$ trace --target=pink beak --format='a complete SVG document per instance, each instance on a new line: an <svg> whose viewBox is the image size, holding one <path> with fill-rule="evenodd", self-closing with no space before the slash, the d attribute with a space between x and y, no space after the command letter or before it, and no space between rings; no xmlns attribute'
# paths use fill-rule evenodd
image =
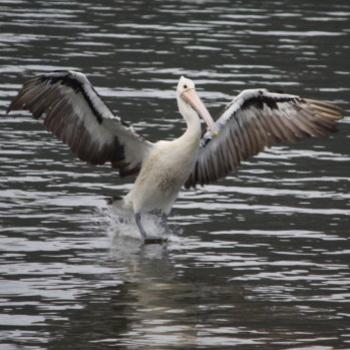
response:
<svg viewBox="0 0 350 350"><path fill-rule="evenodd" d="M216 135L218 133L218 129L215 123L207 109L197 94L194 88L192 88L184 91L181 95L184 101L188 103L198 114L206 123L208 127L208 128L212 133Z"/></svg>

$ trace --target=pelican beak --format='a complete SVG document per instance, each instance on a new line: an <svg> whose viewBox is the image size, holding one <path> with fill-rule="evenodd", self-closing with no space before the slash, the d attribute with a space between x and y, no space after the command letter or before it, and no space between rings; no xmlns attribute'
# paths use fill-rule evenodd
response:
<svg viewBox="0 0 350 350"><path fill-rule="evenodd" d="M207 124L209 130L216 136L218 133L218 128L207 109L197 94L194 88L190 88L182 92L181 96L185 102L189 104Z"/></svg>

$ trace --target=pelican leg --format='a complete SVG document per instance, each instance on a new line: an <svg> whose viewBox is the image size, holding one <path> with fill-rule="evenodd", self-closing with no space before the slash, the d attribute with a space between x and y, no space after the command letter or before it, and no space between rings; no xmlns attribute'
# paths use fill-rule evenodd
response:
<svg viewBox="0 0 350 350"><path fill-rule="evenodd" d="M135 221L138 228L144 240L148 239L147 238L147 235L145 230L142 225L141 220L141 214L139 213L135 213Z"/></svg>
<svg viewBox="0 0 350 350"><path fill-rule="evenodd" d="M167 232L168 230L169 232L169 227L167 221L168 218L167 213L166 215L163 211L161 214L161 224Z"/></svg>
<svg viewBox="0 0 350 350"><path fill-rule="evenodd" d="M139 212L137 213L135 213L135 221L138 228L144 240L144 243L147 244L159 244L163 242L162 239L158 238L149 238L148 239L147 234L141 222L141 213Z"/></svg>

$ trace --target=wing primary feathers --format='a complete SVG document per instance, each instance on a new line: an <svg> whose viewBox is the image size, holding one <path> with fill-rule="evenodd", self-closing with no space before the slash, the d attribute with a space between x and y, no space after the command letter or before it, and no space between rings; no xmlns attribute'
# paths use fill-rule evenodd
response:
<svg viewBox="0 0 350 350"><path fill-rule="evenodd" d="M337 130L337 121L343 117L343 112L341 108L331 102L302 98L298 96L281 93L270 92L265 89L249 89L243 91L228 104L224 112L216 122L219 132L217 136L207 131L202 138L199 154L194 171L191 174L185 184L187 188L192 187L199 183L204 184L218 180L238 168L242 161L246 160L268 147L281 142L294 142L302 138L326 136Z"/></svg>
<svg viewBox="0 0 350 350"><path fill-rule="evenodd" d="M55 85L59 84L63 86L66 86L72 89L76 93L81 93L84 97L89 106L93 112L97 119L100 124L103 122L103 116L100 112L95 106L90 97L87 93L82 82L78 79L72 77L71 72L61 71L54 71L58 74L54 76L50 75L43 75L37 79L43 83L46 83L51 85ZM90 87L93 92L98 98L102 100L101 96L97 93L93 86L90 85Z"/></svg>
<svg viewBox="0 0 350 350"><path fill-rule="evenodd" d="M138 134L134 132L131 126L124 122L118 117L113 115L84 74L72 71L55 71L38 76L26 81L16 97L9 106L8 111L24 109L30 111L35 119L41 118L46 128L59 139L68 145L79 158L92 164L103 164L110 161L113 167L119 170L120 175L124 176L138 172L144 159L154 145Z"/></svg>

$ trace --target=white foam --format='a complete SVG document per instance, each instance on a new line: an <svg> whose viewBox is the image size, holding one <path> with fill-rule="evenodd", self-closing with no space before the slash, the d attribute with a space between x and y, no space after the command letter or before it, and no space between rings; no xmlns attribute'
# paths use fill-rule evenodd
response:
<svg viewBox="0 0 350 350"><path fill-rule="evenodd" d="M128 238L142 242L142 237L135 222L134 215L131 211L121 207L120 203L117 201L112 204L104 207L100 207L99 210L104 216L106 218L108 227L107 232L113 240L119 238ZM149 238L158 238L166 240L169 238L170 231L161 224L161 220L159 216L148 214L142 214L142 224Z"/></svg>

